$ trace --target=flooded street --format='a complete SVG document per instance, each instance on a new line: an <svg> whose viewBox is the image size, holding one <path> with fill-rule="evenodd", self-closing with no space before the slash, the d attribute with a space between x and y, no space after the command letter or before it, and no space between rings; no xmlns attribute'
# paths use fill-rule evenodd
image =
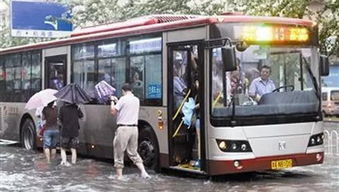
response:
<svg viewBox="0 0 339 192"><path fill-rule="evenodd" d="M13 191L30 191L34 192L43 191L78 191L82 192L93 191L178 191L188 192L195 191L238 191L289 191L339 191L339 155L331 154L326 154L324 164L294 168L282 171L272 171L249 173L245 174L220 176L215 178L202 177L184 177L179 172L151 173L152 178L149 180L145 180L140 177L136 168L132 166L127 167L124 171L128 179L125 181L118 181L114 179L112 162L107 161L103 161L87 158L79 158L78 164L69 167L59 166L60 155L50 164L46 164L42 151L28 151L18 146L13 145L9 146L5 145L0 145L0 192Z"/></svg>

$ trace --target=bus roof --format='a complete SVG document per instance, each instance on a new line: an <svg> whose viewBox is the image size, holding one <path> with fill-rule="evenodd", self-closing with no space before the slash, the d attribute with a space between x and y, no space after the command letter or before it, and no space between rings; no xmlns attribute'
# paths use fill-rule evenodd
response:
<svg viewBox="0 0 339 192"><path fill-rule="evenodd" d="M248 16L242 15L209 16L190 15L151 15L149 16L141 17L121 22L104 25L89 27L74 31L71 36L63 39L43 42L4 49L0 49L0 55L22 51L28 51L38 49L55 47L99 40L110 38L143 34L173 30L193 27L216 23L238 23L236 22L245 23L261 23L284 24L308 26L313 26L313 22L309 20L297 19L293 18L273 17Z"/></svg>

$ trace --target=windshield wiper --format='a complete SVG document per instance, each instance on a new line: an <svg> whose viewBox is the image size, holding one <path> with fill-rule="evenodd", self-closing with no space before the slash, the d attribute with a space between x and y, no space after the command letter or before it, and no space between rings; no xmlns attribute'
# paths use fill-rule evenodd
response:
<svg viewBox="0 0 339 192"><path fill-rule="evenodd" d="M321 104L320 90L316 79L310 67L310 65L308 61L307 61L305 57L303 57L304 63L305 61L307 71L308 71L311 76L311 78L313 85L315 89L315 93L318 100L318 111L321 111L321 106L320 102Z"/></svg>
<svg viewBox="0 0 339 192"><path fill-rule="evenodd" d="M304 63L307 65L305 65L307 70L311 76L311 78L312 82L317 94L317 97L318 95L320 99L319 88L319 87L316 79L310 67L310 65L308 61L307 61L305 57L303 57Z"/></svg>

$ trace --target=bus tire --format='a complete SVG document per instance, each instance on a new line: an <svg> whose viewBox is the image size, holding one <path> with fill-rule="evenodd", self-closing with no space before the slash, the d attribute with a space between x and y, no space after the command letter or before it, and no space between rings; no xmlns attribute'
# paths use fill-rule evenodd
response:
<svg viewBox="0 0 339 192"><path fill-rule="evenodd" d="M21 143L22 147L23 147L28 150L32 150L36 149L36 135L35 126L32 120L28 118L25 120L21 129L20 137L21 139Z"/></svg>
<svg viewBox="0 0 339 192"><path fill-rule="evenodd" d="M138 152L142 159L144 164L147 168L155 170L157 173L159 170L159 148L156 136L151 127L147 126L146 126L139 131L138 148Z"/></svg>

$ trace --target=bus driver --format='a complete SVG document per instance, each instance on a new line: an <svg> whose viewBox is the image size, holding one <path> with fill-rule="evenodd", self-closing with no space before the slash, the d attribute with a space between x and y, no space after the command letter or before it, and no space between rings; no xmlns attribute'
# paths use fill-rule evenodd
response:
<svg viewBox="0 0 339 192"><path fill-rule="evenodd" d="M258 102L262 96L263 95L269 93L270 93L276 88L274 82L269 77L271 73L271 67L267 66L268 65L263 65L261 68L260 73L260 77L257 78L253 80L249 88L249 96L253 98L254 100Z"/></svg>

